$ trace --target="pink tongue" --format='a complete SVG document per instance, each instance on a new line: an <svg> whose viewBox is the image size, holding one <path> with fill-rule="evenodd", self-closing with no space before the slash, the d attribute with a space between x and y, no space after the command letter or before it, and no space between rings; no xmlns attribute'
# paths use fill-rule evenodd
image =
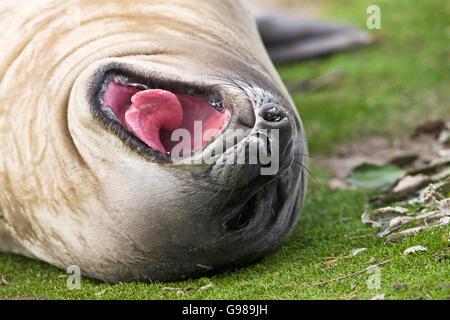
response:
<svg viewBox="0 0 450 320"><path fill-rule="evenodd" d="M176 95L164 90L156 89L152 90L141 91L135 94L131 99L132 103L125 113L124 118L124 124L137 135L137 136L151 147L163 153L167 153L160 139L160 130L173 130L179 127L183 120L183 109Z"/></svg>

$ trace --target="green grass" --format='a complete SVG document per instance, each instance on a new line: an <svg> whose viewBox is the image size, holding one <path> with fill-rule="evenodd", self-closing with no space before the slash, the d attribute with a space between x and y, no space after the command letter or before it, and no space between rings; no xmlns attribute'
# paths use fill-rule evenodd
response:
<svg viewBox="0 0 450 320"><path fill-rule="evenodd" d="M444 285L449 283L450 260L446 258L437 263L436 257L448 254L447 247L448 243L444 236L446 230L442 229L422 234L397 244L386 244L378 238L356 239L352 237L372 234L371 230L363 227L359 221L360 212L364 207L366 193L361 191L347 192L332 192L325 186L315 186L310 191L305 212L295 231L280 249L259 263L247 268L243 268L212 277L175 283L156 283L152 284L138 283L110 285L82 278L82 290L68 290L66 286L66 278L59 278L66 273L46 264L11 255L4 255L1 259L3 274L8 274L9 286L0 286L2 296L39 296L48 299L237 299L337 299L350 297L357 293L357 299L369 299L379 293L386 293L386 299L445 299L450 293ZM319 287L300 289L304 286L355 272L388 259L393 259L381 268L380 289L369 289L366 284L371 274L365 273ZM338 261L328 268L323 258L341 254L348 255L354 249L364 247L369 249L356 256ZM419 244L427 247L428 251L406 256L401 253L407 248ZM173 287L185 289L183 297L178 297L176 291L162 289L166 287ZM407 285L404 289L394 289L393 285L399 281ZM199 288L210 283L215 284L210 290L200 290ZM368 261L373 257L376 261Z"/></svg>
<svg viewBox="0 0 450 320"><path fill-rule="evenodd" d="M450 112L448 86L448 1L427 1L387 0L381 1L343 0L328 2L324 9L328 16L365 26L365 10L369 4L379 4L382 11L382 30L371 32L382 39L381 45L346 54L341 54L327 59L278 67L282 77L288 84L299 80L312 78L338 70L344 70L344 75L331 86L312 93L294 95L305 125L313 158L312 172L323 184L311 182L304 211L294 232L280 249L257 264L212 277L173 283L138 283L111 285L83 278L81 290L67 290L64 272L46 264L13 255L0 255L0 274L7 274L8 285L0 284L0 297L37 296L49 299L340 299L352 297L356 299L368 299L383 292L387 299L446 299L450 294L450 261L448 257L448 228L424 233L397 243L386 243L375 237L361 238L357 236L373 235L373 231L360 223L360 216L371 193L363 190L351 191L331 191L326 183L331 174L314 164L315 155L332 155L340 144L375 134L391 136L404 133L426 117L446 115ZM309 284L351 274L374 264L389 259L393 260L381 267L380 289L370 289L366 283L371 274L364 273L317 287L301 289ZM329 256L349 255L353 249L364 247L368 249L356 256L340 260L329 266L324 263ZM406 256L402 254L405 249L415 245L423 245L429 250ZM176 291L164 290L165 286L185 289L182 297L178 296ZM210 282L215 286L207 290L199 289ZM405 287L395 290L394 283L405 283Z"/></svg>
<svg viewBox="0 0 450 320"><path fill-rule="evenodd" d="M324 61L320 60L279 67L282 77L288 83L341 71L343 75L330 86L318 91L306 94L292 94L303 118L308 134L311 154L336 152L336 145L366 136L380 134L392 136L404 132L416 126L417 122L429 117L448 116L450 109L450 99L449 82L450 66L448 62L448 46L449 34L447 21L450 7L448 1L386 1L342 0L333 2L325 8L329 15L343 21L352 21L355 25L365 28L367 5L377 4L381 7L382 30L369 31L371 35L380 39L382 44L355 52L336 55Z"/></svg>

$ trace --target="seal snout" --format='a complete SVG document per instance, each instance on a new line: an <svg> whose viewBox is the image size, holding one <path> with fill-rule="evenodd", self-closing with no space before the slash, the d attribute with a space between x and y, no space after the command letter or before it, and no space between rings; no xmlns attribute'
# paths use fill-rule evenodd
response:
<svg viewBox="0 0 450 320"><path fill-rule="evenodd" d="M292 149L292 143L293 127L288 113L282 106L279 102L272 102L264 104L258 111L257 114L257 120L255 126L256 130L267 130L271 137L276 136L278 140L273 142L279 146L279 152L284 153L285 149L286 150ZM281 158L283 158L280 153Z"/></svg>
<svg viewBox="0 0 450 320"><path fill-rule="evenodd" d="M286 111L280 106L276 104L270 103L272 104L267 104L260 112L260 117L264 120L271 123L278 123L282 121L284 119L288 117Z"/></svg>

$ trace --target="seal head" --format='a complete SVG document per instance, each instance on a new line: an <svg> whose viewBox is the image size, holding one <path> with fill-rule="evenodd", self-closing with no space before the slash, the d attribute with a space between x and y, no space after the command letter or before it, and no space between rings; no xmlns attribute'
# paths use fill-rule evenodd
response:
<svg viewBox="0 0 450 320"><path fill-rule="evenodd" d="M77 264L85 275L112 282L140 280L167 281L199 276L254 262L279 246L291 231L301 210L306 186L305 169L306 144L301 122L293 103L267 55L250 12L240 1L201 0L133 1L113 0L104 5L92 0L73 0L68 11L66 1L39 2L22 0L15 6L2 5L1 23L9 26L11 36L2 39L6 52L0 62L2 77L0 85L0 249L40 259L62 268ZM255 151L263 150L254 161L239 162L239 154L249 160ZM68 23L75 13L79 13L76 23Z"/></svg>

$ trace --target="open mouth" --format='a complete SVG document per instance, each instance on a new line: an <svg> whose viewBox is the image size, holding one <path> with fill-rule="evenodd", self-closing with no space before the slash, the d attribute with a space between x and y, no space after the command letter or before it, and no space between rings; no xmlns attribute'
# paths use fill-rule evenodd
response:
<svg viewBox="0 0 450 320"><path fill-rule="evenodd" d="M209 89L203 91L185 84L158 81L150 79L143 79L138 77L126 76L112 71L105 74L97 92L96 107L101 111L101 115L108 121L120 124L128 140L137 138L153 151L161 154L170 159L173 150L176 145L182 143L183 148L177 148L178 156L184 156L202 149L207 144L211 141L227 127L231 117L231 110L224 107L220 96Z"/></svg>

